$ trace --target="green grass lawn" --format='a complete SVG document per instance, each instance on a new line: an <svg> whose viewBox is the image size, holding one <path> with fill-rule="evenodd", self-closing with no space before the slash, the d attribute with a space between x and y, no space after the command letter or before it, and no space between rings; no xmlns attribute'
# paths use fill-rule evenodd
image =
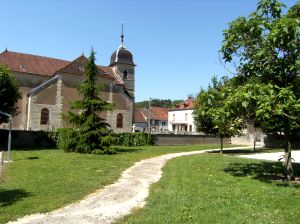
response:
<svg viewBox="0 0 300 224"><path fill-rule="evenodd" d="M88 194L105 185L112 183L117 180L123 170L129 167L139 160L164 154L176 152L200 150L220 147L217 145L202 145L200 146L171 146L161 147L153 146L119 149L120 153L113 155L99 155L83 154L67 153L57 150L36 150L12 151L12 158L13 162L5 165L4 176L0 181L0 223L4 223L10 220L14 220L27 214L42 212L47 212L72 202L79 200Z"/></svg>
<svg viewBox="0 0 300 224"><path fill-rule="evenodd" d="M300 185L296 184L291 185L281 181L282 173L282 167L281 163L277 163L243 159L219 155L215 153L208 153L195 156L181 157L170 160L163 169L164 173L162 179L151 187L150 195L146 206L142 209L136 210L133 214L119 221L119 223L193 223L191 224L199 223L204 224L209 223L256 223L291 223L293 224L300 223ZM300 165L298 164L295 168L296 174L300 175Z"/></svg>

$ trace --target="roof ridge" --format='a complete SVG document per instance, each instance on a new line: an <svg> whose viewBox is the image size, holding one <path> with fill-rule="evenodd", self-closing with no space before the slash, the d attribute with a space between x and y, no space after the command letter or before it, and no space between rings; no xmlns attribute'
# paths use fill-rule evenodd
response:
<svg viewBox="0 0 300 224"><path fill-rule="evenodd" d="M67 62L71 62L68 60L62 59L51 57L38 55L34 54L23 53L12 51L6 50L4 51L0 54L7 53L12 53L26 56L30 56L42 58L56 60Z"/></svg>

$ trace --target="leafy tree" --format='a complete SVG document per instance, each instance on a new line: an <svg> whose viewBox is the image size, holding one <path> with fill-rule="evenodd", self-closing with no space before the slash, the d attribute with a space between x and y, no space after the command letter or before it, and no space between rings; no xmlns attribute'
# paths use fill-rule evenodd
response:
<svg viewBox="0 0 300 224"><path fill-rule="evenodd" d="M291 7L285 15L282 15L282 9L284 5L276 0L260 0L256 11L251 14L248 18L240 17L229 24L229 28L224 31L224 38L221 52L225 62L237 63L237 71L236 80L238 80L238 84L243 85L251 80L256 80L264 92L260 92L261 96L257 97L259 107L256 113L256 117L264 123L265 130L279 131L283 129L285 146L284 147L285 156L284 171L287 180L293 180L294 176L291 160L290 135L300 128L299 123L293 114L298 114L298 106L292 104L298 101L300 94L299 86L300 82L300 75L299 77L300 65L299 59L300 51L300 1ZM270 89L268 90L264 89L267 85ZM285 94L289 92L290 98ZM287 108L293 111L288 112ZM274 122L277 125L273 126Z"/></svg>
<svg viewBox="0 0 300 224"><path fill-rule="evenodd" d="M229 113L224 106L224 102L228 95L232 91L227 77L223 77L220 81L215 76L212 80L212 85L209 85L207 90L202 89L197 97L196 104L196 109L194 112L194 120L198 131L219 136L221 140L221 149L220 153L224 152L223 151L223 139L226 137L231 137L235 135L240 134L241 130L244 128L244 124L242 120L236 118L235 113Z"/></svg>
<svg viewBox="0 0 300 224"><path fill-rule="evenodd" d="M95 63L95 53L92 48L90 56L86 65L85 66L84 80L83 81L79 88L79 93L83 99L72 102L71 107L76 112L70 111L65 117L65 119L78 128L78 135L76 135L75 146L75 151L80 152L95 152L95 150L100 150L102 151L107 149L109 145L109 140L110 136L108 136L109 132L108 125L103 118L99 116L100 113L112 109L112 105L98 97L99 87L96 82L98 71L97 67Z"/></svg>
<svg viewBox="0 0 300 224"><path fill-rule="evenodd" d="M16 80L7 67L0 65L0 111L14 115L18 114L17 113L17 108L18 110L17 104L18 100L22 97L19 91L19 87ZM0 116L0 123L5 122L7 121L7 117Z"/></svg>
<svg viewBox="0 0 300 224"><path fill-rule="evenodd" d="M171 108L175 107L175 105L182 102L182 100L178 100L162 99L152 99L151 102L151 106L154 107ZM149 101L142 101L140 102L136 102L135 105L136 108L145 108L149 107Z"/></svg>
<svg viewBox="0 0 300 224"><path fill-rule="evenodd" d="M256 82L251 80L248 84L241 85L237 87L235 77L231 81L232 87L233 87L231 92L225 100L224 103L225 110L229 111L232 114L234 114L241 119L243 119L243 122L248 125L252 125L254 129L253 148L254 152L256 149L256 129L262 126L261 121L257 118L256 113L258 106L257 98L260 94L260 88L254 88Z"/></svg>

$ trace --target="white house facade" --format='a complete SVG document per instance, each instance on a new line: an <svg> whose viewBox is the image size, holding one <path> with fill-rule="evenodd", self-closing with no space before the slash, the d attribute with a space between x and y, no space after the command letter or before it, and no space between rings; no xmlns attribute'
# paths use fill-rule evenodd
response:
<svg viewBox="0 0 300 224"><path fill-rule="evenodd" d="M196 133L196 127L195 127L193 114L194 110L194 105L193 103L194 99L190 97L189 99L185 101L180 104L176 105L176 108L168 110L168 130L175 133L175 134L179 133L183 133L188 134Z"/></svg>

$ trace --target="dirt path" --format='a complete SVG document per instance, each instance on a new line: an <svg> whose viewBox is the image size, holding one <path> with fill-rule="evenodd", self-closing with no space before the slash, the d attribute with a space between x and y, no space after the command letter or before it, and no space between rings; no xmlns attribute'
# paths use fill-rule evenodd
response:
<svg viewBox="0 0 300 224"><path fill-rule="evenodd" d="M64 224L68 223L77 224L94 224L99 223L104 224L111 223L124 216L129 214L133 208L142 208L146 203L146 199L149 193L149 187L160 179L162 175L162 168L168 160L177 157L204 153L212 150L206 150L202 151L197 151L178 153L168 154L136 162L133 166L124 171L118 181L99 190L80 201L49 213L28 215L14 222L9 222L9 224L21 224L25 223L36 224L40 223L55 224ZM248 147L229 148L233 149L250 148Z"/></svg>

